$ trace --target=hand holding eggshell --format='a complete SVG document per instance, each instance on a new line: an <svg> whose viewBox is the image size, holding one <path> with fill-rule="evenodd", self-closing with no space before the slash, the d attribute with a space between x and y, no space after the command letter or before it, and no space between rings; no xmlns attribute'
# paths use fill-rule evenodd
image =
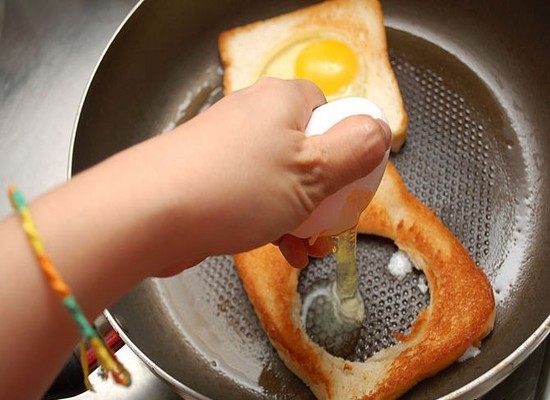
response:
<svg viewBox="0 0 550 400"><path fill-rule="evenodd" d="M374 169L361 178L347 185L321 202L321 203L303 223L290 234L303 239L310 238L310 242L314 242L319 236L331 236L336 235L356 225L361 212L365 209L374 195L383 175L389 155L388 147L380 164ZM384 121L387 125L387 120L382 110L368 99L357 97L349 97L336 100L323 105L314 110L305 131L306 136L323 134L337 123L346 117L353 115L365 114Z"/></svg>

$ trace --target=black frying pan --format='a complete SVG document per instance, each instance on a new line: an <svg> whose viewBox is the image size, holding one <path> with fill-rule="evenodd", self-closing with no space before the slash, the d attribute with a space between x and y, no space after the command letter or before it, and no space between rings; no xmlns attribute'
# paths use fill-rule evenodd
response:
<svg viewBox="0 0 550 400"><path fill-rule="evenodd" d="M497 1L393 1L383 1L391 58L409 115L409 138L404 150L392 158L411 190L436 212L467 248L492 281L498 302L496 326L476 358L455 365L418 385L404 397L411 399L470 398L483 394L507 376L548 334L550 322L550 267L550 248L547 236L550 226L550 187L547 175L550 168L549 104L550 76L548 9L545 2ZM220 96L221 74L217 52L217 35L225 29L288 11L311 3L303 0L282 0L278 2L153 0L141 2L121 28L99 64L85 96L75 131L71 174L75 174L118 151L184 121ZM168 280L148 280L111 307L107 315L130 347L183 397L201 399L312 398L311 392L282 365L259 326L228 256L208 259L202 265ZM405 329L419 309L430 300L418 292L419 273L410 275L405 282L396 282L382 268L394 249L393 244L373 237L360 239L359 256L364 283L361 288L372 316L365 328L364 348L353 357L362 358L390 343L391 329ZM383 311L388 294L402 293L406 289L409 297L401 319ZM300 291L319 276L331 272L330 260L323 260L302 275Z"/></svg>

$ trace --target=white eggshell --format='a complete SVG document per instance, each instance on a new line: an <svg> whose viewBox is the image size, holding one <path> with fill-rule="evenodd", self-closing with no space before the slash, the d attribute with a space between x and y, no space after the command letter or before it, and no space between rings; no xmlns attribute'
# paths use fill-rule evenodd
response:
<svg viewBox="0 0 550 400"><path fill-rule="evenodd" d="M370 173L362 178L344 187L334 194L325 199L313 212L292 234L301 238L310 238L314 240L319 236L330 236L338 234L352 227L356 224L361 213L369 203L380 183L389 155L389 148L379 165ZM305 131L307 136L322 134L344 118L353 115L366 114L378 119L388 122L382 110L368 99L357 97L347 97L327 103L314 110Z"/></svg>

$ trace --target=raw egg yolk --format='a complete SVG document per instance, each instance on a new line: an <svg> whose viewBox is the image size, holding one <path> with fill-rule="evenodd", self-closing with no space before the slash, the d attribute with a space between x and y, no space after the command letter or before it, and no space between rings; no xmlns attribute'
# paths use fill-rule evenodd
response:
<svg viewBox="0 0 550 400"><path fill-rule="evenodd" d="M296 59L295 67L296 77L302 79L306 79L312 81L319 86L325 95L333 95L347 86L352 83L358 71L358 59L354 50L344 43L336 40L328 39L320 39L312 42L305 46Z"/></svg>

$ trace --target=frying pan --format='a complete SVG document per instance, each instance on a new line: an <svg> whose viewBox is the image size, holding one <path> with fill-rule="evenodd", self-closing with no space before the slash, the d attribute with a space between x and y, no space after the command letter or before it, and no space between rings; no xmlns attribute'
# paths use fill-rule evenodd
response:
<svg viewBox="0 0 550 400"><path fill-rule="evenodd" d="M479 356L454 365L419 384L403 397L408 399L469 398L481 396L512 372L547 336L550 324L550 267L550 249L547 233L550 227L550 185L547 174L550 169L549 103L550 75L548 8L544 2L383 0L391 62L397 76L409 116L409 138L402 152L391 157L411 191L432 208L483 268L494 286L497 302L497 319L493 333L485 340ZM276 2L238 1L144 0L134 9L106 50L87 89L75 127L71 157L71 176L116 152L185 121L220 97L221 71L217 50L217 35L225 29L292 10L312 3L305 0L281 0ZM233 268L231 256L209 258L198 266L170 279L149 279L111 306L105 314L129 346L185 399L312 399L312 393L283 366L264 335ZM362 237L358 248L362 292L368 312L359 349L350 357L360 360L392 342L392 331L405 331L420 309L429 302L429 295L418 289L423 276L418 271L399 281L389 275L384 267L395 248L393 243L379 238ZM329 277L333 268L329 258L317 261L301 275L299 289L303 293L315 281Z"/></svg>

